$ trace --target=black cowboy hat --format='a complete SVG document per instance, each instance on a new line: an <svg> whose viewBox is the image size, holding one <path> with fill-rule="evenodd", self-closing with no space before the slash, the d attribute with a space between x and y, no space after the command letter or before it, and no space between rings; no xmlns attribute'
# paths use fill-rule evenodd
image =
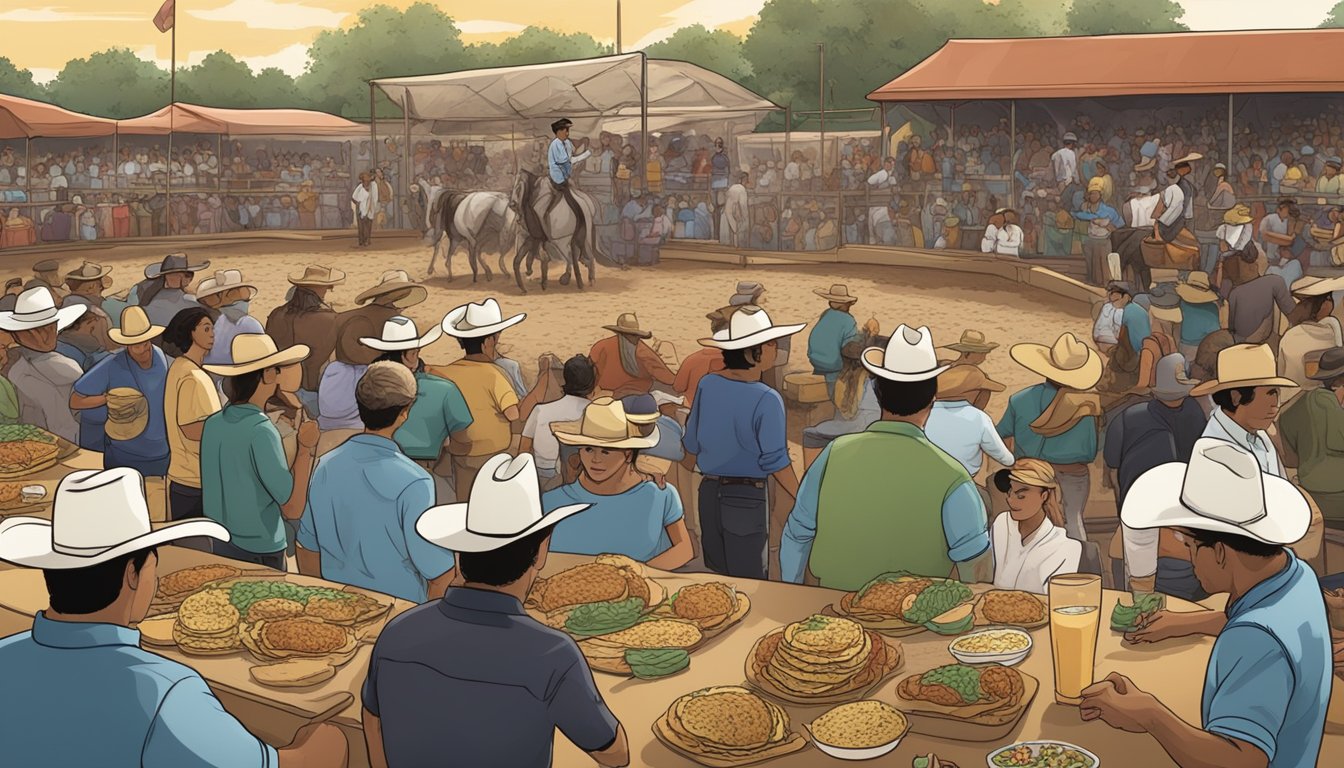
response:
<svg viewBox="0 0 1344 768"><path fill-rule="evenodd" d="M198 264L190 264L186 253L174 253L166 256L160 264L154 264L147 266L143 273L147 279L155 279L161 275L175 272L184 273L194 273L207 269L210 264L209 260Z"/></svg>
<svg viewBox="0 0 1344 768"><path fill-rule="evenodd" d="M556 133L561 130L572 126L573 122L567 118L562 118L552 123L550 127L553 133Z"/></svg>
<svg viewBox="0 0 1344 768"><path fill-rule="evenodd" d="M1316 373L1309 375L1308 378L1319 381L1329 381L1344 375L1344 347L1335 347L1324 351L1321 355Z"/></svg>

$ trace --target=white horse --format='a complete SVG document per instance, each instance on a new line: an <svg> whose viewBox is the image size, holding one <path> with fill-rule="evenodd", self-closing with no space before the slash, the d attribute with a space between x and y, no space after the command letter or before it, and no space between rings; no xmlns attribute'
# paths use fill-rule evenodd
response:
<svg viewBox="0 0 1344 768"><path fill-rule="evenodd" d="M516 214L510 206L509 196L504 193L489 191L477 191L466 193L442 192L433 202L429 218L432 223L433 248L428 269L428 274L433 275L441 250L450 282L453 278L451 255L460 244L466 246L474 283L478 275L478 262L484 270L487 282L494 278L490 266L479 259L483 245L493 238L498 244L500 273L507 279L507 254L516 247L519 230Z"/></svg>
<svg viewBox="0 0 1344 768"><path fill-rule="evenodd" d="M571 187L571 191L583 214L583 220L579 221L566 201L560 198L553 207L550 202L556 194L547 178L523 170L516 179L512 200L519 213L520 244L514 258L514 276L521 291L527 293L520 269L523 259L528 259L527 274L531 274L531 261L539 255L542 262L542 289L547 290L549 263L553 258L565 264L565 271L559 280L562 285L568 285L571 268L578 288L584 288L579 265L586 261L589 284L595 283L595 256L597 252L596 223L599 211L593 198L581 190ZM526 224L530 217L534 226Z"/></svg>

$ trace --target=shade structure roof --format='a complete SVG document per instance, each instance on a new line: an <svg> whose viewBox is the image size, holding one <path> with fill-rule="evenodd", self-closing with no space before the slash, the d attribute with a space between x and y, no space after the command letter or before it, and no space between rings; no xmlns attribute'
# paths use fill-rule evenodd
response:
<svg viewBox="0 0 1344 768"><path fill-rule="evenodd" d="M9 139L51 137L91 137L111 135L116 132L116 121L77 113L43 102L8 95L0 94L0 139Z"/></svg>
<svg viewBox="0 0 1344 768"><path fill-rule="evenodd" d="M350 136L367 133L367 127L324 112L296 109L231 109L176 103L144 116L117 122L117 130L124 134L146 135L167 134L170 129L176 133L223 134L233 136L255 135Z"/></svg>
<svg viewBox="0 0 1344 768"><path fill-rule="evenodd" d="M868 99L878 102L1097 97L1160 94L1296 93L1344 91L1344 68L1339 65L1344 45L1344 29L1244 31L1010 39L954 39L900 76L870 93Z"/></svg>

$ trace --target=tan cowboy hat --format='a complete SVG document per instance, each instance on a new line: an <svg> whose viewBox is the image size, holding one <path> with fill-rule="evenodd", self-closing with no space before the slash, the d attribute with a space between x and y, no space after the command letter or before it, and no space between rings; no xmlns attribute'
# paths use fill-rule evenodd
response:
<svg viewBox="0 0 1344 768"><path fill-rule="evenodd" d="M838 303L851 304L857 302L858 298L849 294L847 286L843 284L833 284L828 291L820 289L814 289L813 293L834 303Z"/></svg>
<svg viewBox="0 0 1344 768"><path fill-rule="evenodd" d="M585 408L582 419L578 421L552 423L551 429L556 440L564 445L600 447L610 449L645 449L654 447L660 438L656 426L646 435L642 434L641 427L628 419L622 402L608 397L603 397L592 402Z"/></svg>
<svg viewBox="0 0 1344 768"><path fill-rule="evenodd" d="M1172 167L1182 164L1186 164L1203 159L1203 154L1193 152L1177 159L1172 162Z"/></svg>
<svg viewBox="0 0 1344 768"><path fill-rule="evenodd" d="M196 290L197 299L215 295L237 288L244 288L250 291L249 299L254 298L259 291L256 287L244 281L243 274L239 269L217 270L214 275L201 281Z"/></svg>
<svg viewBox="0 0 1344 768"><path fill-rule="evenodd" d="M1230 225L1244 225L1252 222L1251 210L1246 204L1238 204L1225 212L1223 218L1223 222Z"/></svg>
<svg viewBox="0 0 1344 768"><path fill-rule="evenodd" d="M492 297L481 303L470 303L454 308L442 320L441 327L444 332L455 338L482 338L494 335L525 320L526 314L520 313L509 318L503 318L502 311L497 301Z"/></svg>
<svg viewBox="0 0 1344 768"><path fill-rule="evenodd" d="M330 267L318 265L308 265L302 274L297 276L291 275L287 277L288 282L297 286L334 286L345 282L346 276L344 272Z"/></svg>
<svg viewBox="0 0 1344 768"><path fill-rule="evenodd" d="M1195 386L1189 394L1195 398L1225 390L1245 387L1272 386L1297 389L1299 385L1291 379L1279 376L1274 351L1267 345L1239 344L1224 349L1218 354L1217 363L1218 377Z"/></svg>
<svg viewBox="0 0 1344 768"><path fill-rule="evenodd" d="M977 365L959 364L951 367L938 377L937 399L944 400L968 399L964 396L983 391L992 392L1003 392L1006 386L989 378Z"/></svg>
<svg viewBox="0 0 1344 768"><path fill-rule="evenodd" d="M1344 291L1344 277L1327 278L1316 276L1308 276L1295 281L1291 287L1291 292L1296 295L1311 297L1330 294L1340 291Z"/></svg>
<svg viewBox="0 0 1344 768"><path fill-rule="evenodd" d="M1088 390L1095 386L1101 377L1103 365L1099 355L1072 333L1063 333L1052 346L1030 343L1017 344L1010 348L1010 357L1025 368L1071 389Z"/></svg>
<svg viewBox="0 0 1344 768"><path fill-rule="evenodd" d="M109 439L117 441L125 441L133 439L141 434L147 425L149 414L149 404L144 395L137 390L127 387L110 388L106 393L107 403L107 418L104 432Z"/></svg>
<svg viewBox="0 0 1344 768"><path fill-rule="evenodd" d="M164 332L165 328L151 323L144 309L138 306L130 306L122 311L119 328L108 329L108 337L114 342L123 346L129 346L148 341L158 337Z"/></svg>
<svg viewBox="0 0 1344 768"><path fill-rule="evenodd" d="M422 303L426 299L428 294L424 286L414 282L405 270L392 270L384 273L381 277L378 285L363 292L356 297L355 303L362 305L378 297L404 290L411 289L409 294L393 303L396 308L402 309Z"/></svg>
<svg viewBox="0 0 1344 768"><path fill-rule="evenodd" d="M1105 184L1103 180L1099 178L1093 178L1088 181L1087 186L1087 192L1103 192L1104 190Z"/></svg>
<svg viewBox="0 0 1344 768"><path fill-rule="evenodd" d="M988 353L999 347L999 343L988 342L984 333L973 329L968 329L963 332L958 343L944 347L950 350L965 353Z"/></svg>
<svg viewBox="0 0 1344 768"><path fill-rule="evenodd" d="M609 325L603 326L604 329L612 331L618 334L629 335L644 339L652 338L652 332L641 329L635 313L624 313L619 316L615 325Z"/></svg>
<svg viewBox="0 0 1344 768"><path fill-rule="evenodd" d="M1216 293L1212 291L1207 272L1190 272L1185 281L1176 285L1175 290L1180 299L1192 304L1207 303L1215 301L1219 298Z"/></svg>
<svg viewBox="0 0 1344 768"><path fill-rule="evenodd" d="M293 345L283 350L278 350L272 338L266 334L239 334L233 338L231 350L234 363L230 365L208 365L202 366L206 372L227 377L237 376L273 367L284 367L302 362L310 355L310 348L302 344Z"/></svg>
<svg viewBox="0 0 1344 768"><path fill-rule="evenodd" d="M86 261L77 269L65 274L66 281L83 282L101 281L111 273L113 268ZM110 286L110 281L104 281L105 288Z"/></svg>

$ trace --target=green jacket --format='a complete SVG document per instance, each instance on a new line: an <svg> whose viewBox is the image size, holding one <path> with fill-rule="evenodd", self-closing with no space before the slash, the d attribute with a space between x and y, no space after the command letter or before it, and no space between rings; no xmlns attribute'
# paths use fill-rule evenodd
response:
<svg viewBox="0 0 1344 768"><path fill-rule="evenodd" d="M1344 411L1332 391L1320 388L1307 392L1280 415L1279 430L1284 440L1299 455L1298 478L1302 487L1312 493L1344 493Z"/></svg>

